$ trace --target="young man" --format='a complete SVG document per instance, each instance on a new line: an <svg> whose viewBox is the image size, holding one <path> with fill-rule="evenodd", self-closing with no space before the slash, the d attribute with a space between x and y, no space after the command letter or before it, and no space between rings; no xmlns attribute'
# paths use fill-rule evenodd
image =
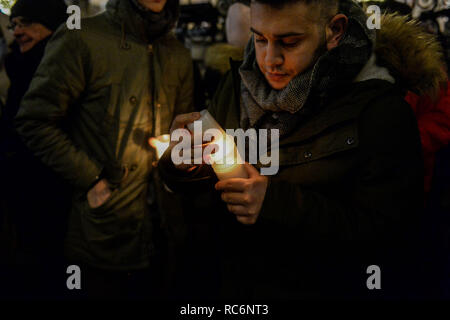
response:
<svg viewBox="0 0 450 320"><path fill-rule="evenodd" d="M418 266L409 260L407 247L414 244L409 236L415 230L423 202L423 176L420 141L416 122L410 107L405 103L401 87L404 83L394 77L397 70L378 67L374 52L375 30L367 29L365 13L357 3L349 0L290 1L254 0L251 4L251 22L253 37L247 46L243 63L233 61L231 70L220 86L209 111L224 129L279 129L279 172L273 176L262 176L253 165L245 164L249 179L229 179L218 182L212 172L210 190L216 187L215 195L221 198L208 212L209 216L215 216L222 231L220 250L224 293L227 297L288 299L303 298L337 298L394 297L406 293L419 284L402 281ZM160 163L160 170L169 188L182 192L192 188L191 184L211 171L206 165L189 171L196 179L189 180L183 167L177 167L170 161L170 149ZM197 119L197 114L178 115L172 126L173 130Z"/></svg>
<svg viewBox="0 0 450 320"><path fill-rule="evenodd" d="M105 13L81 21L81 30L69 30L65 27L59 29L49 43L45 56L22 103L16 120L19 133L29 146L41 160L70 182L73 189L72 205L66 241L66 252L69 260L81 265L83 288L93 297L114 297L145 294L150 295L160 280L159 264L162 249L157 238L160 217L151 212L147 202L149 185L152 180L152 170L155 153L148 144L148 138L166 133L175 114L193 110L192 62L188 51L170 34L178 16L178 0L110 0Z"/></svg>

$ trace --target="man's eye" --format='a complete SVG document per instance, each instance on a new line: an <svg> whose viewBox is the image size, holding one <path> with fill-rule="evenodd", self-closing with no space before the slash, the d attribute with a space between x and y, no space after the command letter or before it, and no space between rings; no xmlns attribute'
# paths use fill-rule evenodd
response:
<svg viewBox="0 0 450 320"><path fill-rule="evenodd" d="M255 40L257 43L261 43L266 42L266 39L262 38L255 38Z"/></svg>
<svg viewBox="0 0 450 320"><path fill-rule="evenodd" d="M294 41L288 42L282 42L282 45L285 47L295 47L301 42L298 40Z"/></svg>

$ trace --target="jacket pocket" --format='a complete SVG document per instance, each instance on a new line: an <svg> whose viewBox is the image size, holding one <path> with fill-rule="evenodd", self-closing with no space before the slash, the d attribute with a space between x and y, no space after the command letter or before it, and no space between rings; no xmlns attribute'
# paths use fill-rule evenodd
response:
<svg viewBox="0 0 450 320"><path fill-rule="evenodd" d="M149 230L148 226L144 228L144 211L142 205L136 205L134 202L125 207L111 211L104 207L93 209L89 208L87 202L84 206L84 211L81 217L81 230L82 238L90 255L94 257L98 262L102 261L109 264L126 264L134 262L142 258L143 250L145 244L144 235L145 230Z"/></svg>
<svg viewBox="0 0 450 320"><path fill-rule="evenodd" d="M118 189L116 189L112 191L110 196L103 204L98 207L94 208L90 207L90 206L86 196L83 204L84 208L84 212L85 212L89 215L96 217L100 217L104 216L111 215L113 207L113 202L116 195L118 191Z"/></svg>

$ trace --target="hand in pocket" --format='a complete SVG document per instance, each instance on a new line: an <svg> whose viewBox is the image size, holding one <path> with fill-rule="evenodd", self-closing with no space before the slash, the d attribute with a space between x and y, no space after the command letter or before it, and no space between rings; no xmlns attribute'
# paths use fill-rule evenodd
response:
<svg viewBox="0 0 450 320"><path fill-rule="evenodd" d="M111 195L111 191L109 187L108 183L106 179L102 179L90 190L88 191L87 196L88 203L90 208L93 209L97 208L101 206L108 200Z"/></svg>

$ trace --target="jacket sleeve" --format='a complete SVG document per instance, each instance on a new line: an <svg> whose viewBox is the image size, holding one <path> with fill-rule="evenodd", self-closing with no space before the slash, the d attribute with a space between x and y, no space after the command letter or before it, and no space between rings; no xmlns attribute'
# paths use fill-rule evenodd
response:
<svg viewBox="0 0 450 320"><path fill-rule="evenodd" d="M46 164L69 181L72 185L86 190L95 180L101 170L100 166L82 150L75 145L63 128L68 119L71 112L76 112L77 103L81 98L87 85L90 64L88 51L81 40L78 31L69 31L62 25L56 32L48 44L42 61L35 74L28 91L22 101L20 109L16 118L16 129L31 151Z"/></svg>
<svg viewBox="0 0 450 320"><path fill-rule="evenodd" d="M291 230L300 236L307 243L324 243L328 245L339 243L370 243L375 245L381 241L385 242L406 230L408 224L417 222L418 212L423 205L423 167L420 148L420 140L413 113L405 102L398 98L385 97L378 103L366 109L359 118L359 146L362 157L360 165L355 168L356 176L349 193L344 196L330 196L330 192L326 193L313 186L304 187L301 183L295 184L288 181L281 181L275 176L271 177L258 223L266 225L275 225L287 230Z"/></svg>

